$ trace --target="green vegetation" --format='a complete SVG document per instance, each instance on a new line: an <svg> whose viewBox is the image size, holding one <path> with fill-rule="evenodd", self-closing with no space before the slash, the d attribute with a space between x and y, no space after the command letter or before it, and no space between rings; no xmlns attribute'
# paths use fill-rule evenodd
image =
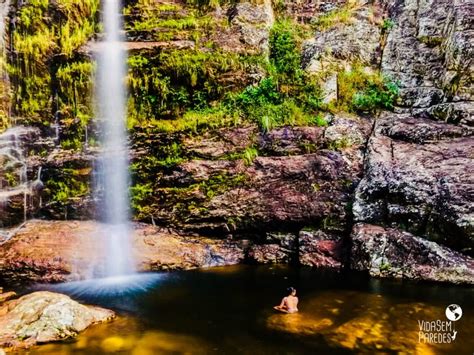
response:
<svg viewBox="0 0 474 355"><path fill-rule="evenodd" d="M163 148L163 152L165 156L164 160L158 162L158 166L169 168L180 164L183 160L181 147L178 143L174 142L172 144Z"/></svg>
<svg viewBox="0 0 474 355"><path fill-rule="evenodd" d="M66 117L77 117L81 119L83 125L87 124L92 116L92 84L91 77L94 71L94 64L88 61L82 60L65 63L58 67L56 74L56 78L60 94L58 97L58 105L61 109L62 115Z"/></svg>
<svg viewBox="0 0 474 355"><path fill-rule="evenodd" d="M188 1L189 6L185 8L178 4L168 3L158 3L152 0L140 0L127 6L124 11L127 20L125 29L131 38L137 38L156 41L185 40L192 40L198 42L201 37L210 37L218 26L224 26L226 23L218 23L215 18L207 14L204 10L213 8L219 4L212 1Z"/></svg>
<svg viewBox="0 0 474 355"><path fill-rule="evenodd" d="M73 200L82 198L90 193L90 183L89 178L91 170L90 168L84 168L80 169L72 168L63 168L61 171L59 176L55 176L47 180L45 186L48 193L52 201L57 203L64 208L65 214L67 217L67 208Z"/></svg>
<svg viewBox="0 0 474 355"><path fill-rule="evenodd" d="M381 263L379 268L380 272L388 272L390 271L392 267L390 263L383 261L381 262L383 263Z"/></svg>
<svg viewBox="0 0 474 355"><path fill-rule="evenodd" d="M223 86L222 77L227 76L238 75L254 65L247 57L216 50L205 52L198 50L173 50L169 51L162 51L155 55L135 54L129 58L129 73L128 77L130 94L129 101L129 127L150 122L162 126L164 131L172 131L195 127L203 116L215 122L210 116L223 116L217 111L211 107L212 103L222 98L225 92ZM227 90L231 90L238 83L228 83Z"/></svg>
<svg viewBox="0 0 474 355"><path fill-rule="evenodd" d="M258 157L259 153L257 148L253 147L247 147L242 154L243 159L245 163L247 166L252 165L253 161Z"/></svg>
<svg viewBox="0 0 474 355"><path fill-rule="evenodd" d="M9 111L10 103L10 95L9 84L4 80L0 80L0 133L7 129L10 125ZM0 56L0 73L6 73L7 68L7 64L6 60L5 53L1 53Z"/></svg>
<svg viewBox="0 0 474 355"><path fill-rule="evenodd" d="M319 31L324 31L336 26L342 25L346 25L351 23L353 18L354 12L357 8L356 2L350 0L346 5L335 9L315 18L311 24L312 28Z"/></svg>
<svg viewBox="0 0 474 355"><path fill-rule="evenodd" d="M243 185L247 180L247 176L244 174L238 174L234 175L225 173L212 176L208 179L195 185L192 185L186 189L194 190L194 186L198 186L199 190L206 196L206 200L209 201L216 196L220 195L232 188Z"/></svg>
<svg viewBox="0 0 474 355"><path fill-rule="evenodd" d="M368 72L360 67L355 67L350 71L346 71L338 74L338 99L335 104L337 110L356 112L374 112L378 109L392 109L398 94L399 89L397 84L386 77L384 77L377 73Z"/></svg>
<svg viewBox="0 0 474 355"><path fill-rule="evenodd" d="M350 141L347 137L343 137L340 139L329 142L328 146L326 147L332 150L342 150L352 145Z"/></svg>
<svg viewBox="0 0 474 355"><path fill-rule="evenodd" d="M140 220L147 220L152 214L155 202L162 208L173 210L174 214L181 220L188 219L191 212L207 213L206 204L215 197L223 194L227 191L233 188L244 185L247 180L247 176L243 174L236 174L234 175L225 173L211 176L205 180L180 187L166 187L158 186L154 189L151 183L143 184L135 184L132 188L132 206L135 212L136 218ZM154 191L153 201L150 199Z"/></svg>
<svg viewBox="0 0 474 355"><path fill-rule="evenodd" d="M352 103L356 111L374 112L378 109L382 108L391 110L398 95L399 89L397 84L386 78L383 78L381 83L374 81L369 82L367 87L354 95Z"/></svg>
<svg viewBox="0 0 474 355"><path fill-rule="evenodd" d="M13 92L13 113L18 116L24 117L25 123L48 124L53 111L57 109L65 112L62 116L72 115L80 110L89 112L83 108L89 105L83 101L91 95L88 91L90 76L90 64L78 64L84 61L79 59L78 50L96 32L97 26L96 18L99 5L99 0L86 0L82 1L60 0L53 2L46 0L32 0L20 7L16 14L18 19L16 26L12 34L12 45L15 50L15 56L11 56L7 68L11 80ZM72 88L72 82L80 81ZM51 105L53 100L59 101L55 105ZM74 110L68 109L72 103ZM72 77L68 78L69 73ZM71 89L76 95L72 94Z"/></svg>
<svg viewBox="0 0 474 355"><path fill-rule="evenodd" d="M317 114L321 105L321 91L315 79L301 69L300 50L293 24L285 21L276 23L272 29L269 42L270 46L269 62L267 66L268 76L260 81L259 85L246 87L241 93L228 96L228 101L235 110L239 110L242 117L246 119L257 123L263 132L267 132L276 127L286 125L312 125L318 122Z"/></svg>
<svg viewBox="0 0 474 355"><path fill-rule="evenodd" d="M19 176L16 174L12 172L5 172L3 177L4 179L7 183L9 187L15 187L19 185Z"/></svg>
<svg viewBox="0 0 474 355"><path fill-rule="evenodd" d="M131 206L134 211L136 215L141 216L144 218L150 214L149 209L149 200L152 195L153 190L150 183L144 184L136 184L130 188L131 198Z"/></svg>
<svg viewBox="0 0 474 355"><path fill-rule="evenodd" d="M129 58L129 128L149 124L163 132L187 131L196 133L201 130L239 124L243 122L256 122L264 133L281 125L307 125L318 124L317 114L321 105L321 95L316 80L301 69L299 29L292 23L285 21L276 23L271 32L269 60L257 55L239 55L214 49L208 50L193 49L146 51L135 54ZM244 81L235 79L255 69L268 74L258 83L243 88Z"/></svg>
<svg viewBox="0 0 474 355"><path fill-rule="evenodd" d="M420 42L425 44L430 47L434 47L439 46L443 43L443 37L435 36L419 36L418 39Z"/></svg>
<svg viewBox="0 0 474 355"><path fill-rule="evenodd" d="M381 26L383 32L388 32L395 26L395 22L392 19L388 18L389 19L384 19Z"/></svg>
<svg viewBox="0 0 474 355"><path fill-rule="evenodd" d="M269 43L270 45L270 51L269 55L271 63L273 64L277 73L285 76L285 79L292 80L298 80L303 76L303 72L301 68L301 60L298 46L296 40L294 31L292 28L292 23L287 21L283 22L277 22L273 27L270 33Z"/></svg>

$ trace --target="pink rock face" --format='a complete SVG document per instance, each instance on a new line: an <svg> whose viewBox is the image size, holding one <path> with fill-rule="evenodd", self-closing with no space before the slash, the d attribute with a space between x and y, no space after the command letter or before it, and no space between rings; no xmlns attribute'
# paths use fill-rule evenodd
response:
<svg viewBox="0 0 474 355"><path fill-rule="evenodd" d="M186 231L217 235L246 233L250 231L271 232L276 225L294 224L301 227L321 220L330 215L342 226L348 222L348 206L363 169L363 149L372 127L372 120L346 115L331 118L331 125L322 127L279 127L264 133L259 131L256 125L211 130L201 134L184 138L158 134L152 137L145 132L137 132L133 138L133 158L137 163L151 156L160 156L155 147L173 141L179 142L183 155L193 157L156 173L156 183L147 202L146 214L135 216L149 222L151 217L159 224ZM253 149L259 155L244 159L247 153ZM333 149L340 144L343 148Z"/></svg>
<svg viewBox="0 0 474 355"><path fill-rule="evenodd" d="M144 224L134 224L133 253L136 264L137 271L181 270L238 264L246 262L264 264L298 262L298 254L302 264L318 267L340 267L342 260L342 242L338 237L320 232L301 232L299 251L298 250L298 236L294 234L267 234L267 239L260 244L247 240L214 239L201 236L185 236ZM14 237L0 246L0 273L3 279L10 282L32 281L37 282L59 282L77 280L100 276L103 265L105 249L100 242L99 223L91 221L45 221L33 220L25 224Z"/></svg>
<svg viewBox="0 0 474 355"><path fill-rule="evenodd" d="M299 239L299 252L300 264L315 267L323 267L340 268L343 263L343 242L341 237L327 234L321 231L301 231Z"/></svg>
<svg viewBox="0 0 474 355"><path fill-rule="evenodd" d="M0 272L3 278L11 281L27 280L41 282L57 282L82 279L99 275L103 266L104 249L100 242L100 236L96 233L100 224L90 221L37 221L30 221L11 239L0 246ZM136 225L133 240L133 249L138 271L185 269L200 267L218 266L238 264L245 258L244 252L239 243L200 237L184 237L164 231L149 225Z"/></svg>
<svg viewBox="0 0 474 355"><path fill-rule="evenodd" d="M249 257L257 262L262 264L277 263L289 263L291 256L291 251L281 248L281 246L277 244L269 244L265 245L255 245L250 248L249 253Z"/></svg>

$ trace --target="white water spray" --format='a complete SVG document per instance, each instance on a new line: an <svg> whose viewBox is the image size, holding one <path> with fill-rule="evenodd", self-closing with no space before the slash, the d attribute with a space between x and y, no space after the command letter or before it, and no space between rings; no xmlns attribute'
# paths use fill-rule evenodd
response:
<svg viewBox="0 0 474 355"><path fill-rule="evenodd" d="M102 216L104 224L99 237L106 239L105 251L105 276L114 276L126 274L133 272L133 263L131 257L131 238L132 230L130 222L129 199L129 179L128 168L129 164L126 125L126 97L124 80L126 73L126 51L124 47L121 34L122 22L120 13L121 9L120 0L103 0L103 20L105 32L105 38L99 51L97 83L96 82L99 117L102 123L102 140L103 152L100 158L97 186L104 199L98 207L98 211Z"/></svg>

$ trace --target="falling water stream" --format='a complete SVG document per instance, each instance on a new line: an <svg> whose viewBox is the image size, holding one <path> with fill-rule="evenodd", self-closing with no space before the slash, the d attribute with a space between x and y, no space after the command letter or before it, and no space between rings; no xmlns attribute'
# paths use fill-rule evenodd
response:
<svg viewBox="0 0 474 355"><path fill-rule="evenodd" d="M128 189L129 185L128 167L129 163L127 142L126 125L125 100L126 96L124 81L126 73L126 54L121 35L122 21L120 13L121 5L119 0L104 0L103 5L103 19L105 35L98 58L98 72L96 86L99 117L102 123L102 141L103 151L100 159L97 186L98 184L98 192L103 198L99 199L98 211L101 215L104 226L100 231L101 237L106 241L105 250L105 276L115 276L132 273L133 269L130 254L130 238L131 232Z"/></svg>

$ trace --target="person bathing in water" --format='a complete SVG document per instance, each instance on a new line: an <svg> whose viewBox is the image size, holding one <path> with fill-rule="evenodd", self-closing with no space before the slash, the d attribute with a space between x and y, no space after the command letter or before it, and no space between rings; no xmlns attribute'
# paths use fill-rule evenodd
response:
<svg viewBox="0 0 474 355"><path fill-rule="evenodd" d="M277 310L286 313L294 313L298 312L298 307L297 309L298 301L298 297L296 297L296 289L290 286L287 290L289 294L285 297L282 300L280 305L273 307Z"/></svg>

